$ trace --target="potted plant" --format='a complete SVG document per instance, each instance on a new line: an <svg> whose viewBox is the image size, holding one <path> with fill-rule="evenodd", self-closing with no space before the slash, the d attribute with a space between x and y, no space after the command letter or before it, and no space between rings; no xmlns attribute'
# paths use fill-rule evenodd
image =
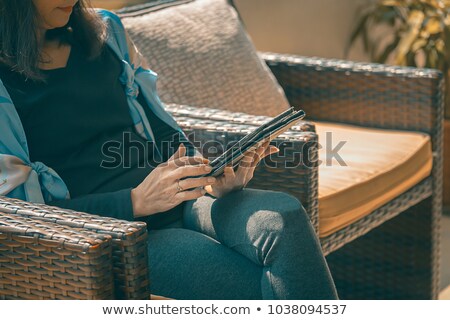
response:
<svg viewBox="0 0 450 320"><path fill-rule="evenodd" d="M433 68L441 70L446 78L446 98L444 134L444 203L450 206L450 65L450 0L375 0L361 8L358 22L351 36L347 50L354 44L356 39L361 38L365 51L369 54L372 61L380 63L389 63L406 66ZM378 28L383 28L383 37L375 37L373 31Z"/></svg>

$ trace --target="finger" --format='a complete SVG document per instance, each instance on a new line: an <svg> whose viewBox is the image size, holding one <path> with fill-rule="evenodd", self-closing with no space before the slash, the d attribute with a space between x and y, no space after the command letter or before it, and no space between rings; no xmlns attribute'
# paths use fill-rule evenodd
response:
<svg viewBox="0 0 450 320"><path fill-rule="evenodd" d="M227 165L229 166L225 166L224 171L224 173L230 174L235 172L233 166L231 165Z"/></svg>
<svg viewBox="0 0 450 320"><path fill-rule="evenodd" d="M269 146L270 142L269 140L265 141L261 146L263 148L267 148Z"/></svg>
<svg viewBox="0 0 450 320"><path fill-rule="evenodd" d="M178 192L175 196L174 198L178 201L184 202L183 201L193 200L205 195L206 194L206 190L202 188L198 188L194 190Z"/></svg>
<svg viewBox="0 0 450 320"><path fill-rule="evenodd" d="M281 150L280 149L274 146L270 146L270 148L266 149L264 153L261 157L261 159L269 155L277 153Z"/></svg>
<svg viewBox="0 0 450 320"><path fill-rule="evenodd" d="M179 146L179 148L177 150L168 160L169 161L185 156L186 150L186 148L182 142Z"/></svg>
<svg viewBox="0 0 450 320"><path fill-rule="evenodd" d="M201 178L190 178L182 180L180 180L178 184L181 188L185 190L200 187L202 187L213 184L216 182L216 178L212 177L203 177Z"/></svg>
<svg viewBox="0 0 450 320"><path fill-rule="evenodd" d="M253 178L255 169L259 162L265 155L266 151L273 152L277 152L278 148L271 146L268 148L270 141L267 141L259 148L254 151L252 157L249 153L244 161L240 163L239 167L236 173L236 175L243 185L245 187L249 181Z"/></svg>
<svg viewBox="0 0 450 320"><path fill-rule="evenodd" d="M250 154L245 157L245 160L241 161L238 169L237 175L241 177L245 180L251 179L252 176L256 167L263 158L270 154L278 152L280 150L274 146L266 147L262 146L255 151L252 157ZM269 142L265 143L268 144Z"/></svg>
<svg viewBox="0 0 450 320"><path fill-rule="evenodd" d="M235 173L236 179L235 177L236 184L241 186L241 188L245 187L246 185L253 177L254 172L255 168L253 167L247 166L249 167L243 167L239 166L238 170Z"/></svg>
<svg viewBox="0 0 450 320"><path fill-rule="evenodd" d="M253 148L249 150L244 153L244 156L250 156L254 158L252 160L258 159L258 156L261 156L265 150L266 150L269 145L270 141L266 141L258 147L257 148Z"/></svg>
<svg viewBox="0 0 450 320"><path fill-rule="evenodd" d="M235 173L237 181L241 181L241 183L244 183L246 180L251 179L254 169L254 168L250 162L245 162L239 164L238 168Z"/></svg>
<svg viewBox="0 0 450 320"><path fill-rule="evenodd" d="M266 151L268 146L268 142L266 143L264 143L261 147L257 149L254 155L253 160L251 166L254 167L257 165L263 156L264 152Z"/></svg>
<svg viewBox="0 0 450 320"><path fill-rule="evenodd" d="M256 152L253 153L253 154L245 156L239 164L237 171L235 173L236 178L238 183L239 184L243 185L248 179L251 179L253 170L252 167L253 160Z"/></svg>
<svg viewBox="0 0 450 320"><path fill-rule="evenodd" d="M202 165L190 165L182 166L177 168L172 172L171 176L176 180L188 177L193 177L203 175L208 173L212 170L211 166L204 164L200 164Z"/></svg>
<svg viewBox="0 0 450 320"><path fill-rule="evenodd" d="M169 161L168 160L168 164L174 167L179 167L188 165L192 165L205 164L209 163L209 160L205 158L201 157L192 156L181 156L183 157L176 158Z"/></svg>
<svg viewBox="0 0 450 320"><path fill-rule="evenodd" d="M268 145L269 147L270 141L268 141L270 140L266 141L263 143L257 148L254 150L257 152L261 150L263 150L267 149Z"/></svg>
<svg viewBox="0 0 450 320"><path fill-rule="evenodd" d="M280 148L279 150L278 148L274 146L270 146L270 148L268 148L263 152L265 153L261 155L259 161L260 159L260 161L266 157L272 155L270 154L274 154L280 152Z"/></svg>
<svg viewBox="0 0 450 320"><path fill-rule="evenodd" d="M239 168L250 168L254 160L256 153L256 151L249 151L251 152L246 152L239 163Z"/></svg>
<svg viewBox="0 0 450 320"><path fill-rule="evenodd" d="M227 177L225 178L229 178L231 181L235 179L235 172L233 167L231 166L227 166L224 168L224 172L223 174Z"/></svg>
<svg viewBox="0 0 450 320"><path fill-rule="evenodd" d="M274 146L269 146L268 148L259 150L258 152L258 156L256 157L252 166L256 167L262 159L272 154L277 153L280 151L279 148L278 148Z"/></svg>

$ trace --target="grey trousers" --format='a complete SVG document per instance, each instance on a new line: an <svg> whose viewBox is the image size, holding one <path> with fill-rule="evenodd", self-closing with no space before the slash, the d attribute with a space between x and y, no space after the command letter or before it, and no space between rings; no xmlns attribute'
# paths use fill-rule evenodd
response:
<svg viewBox="0 0 450 320"><path fill-rule="evenodd" d="M247 189L233 192L220 199L204 196L196 200L184 202L181 217L176 221L158 229L149 229L149 243L150 289L153 294L179 299L337 299L336 290L317 238L308 217L300 203L295 197L282 192Z"/></svg>

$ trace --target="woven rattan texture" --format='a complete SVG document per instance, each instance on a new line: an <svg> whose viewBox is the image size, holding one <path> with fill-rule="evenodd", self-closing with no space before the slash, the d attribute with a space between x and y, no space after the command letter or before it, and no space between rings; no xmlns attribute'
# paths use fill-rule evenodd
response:
<svg viewBox="0 0 450 320"><path fill-rule="evenodd" d="M170 1L173 5L149 3L143 6L127 8L118 12L131 38L148 62L150 68L159 75L158 91L163 102L185 104L236 111L244 111L249 113L274 116L289 107L286 97L267 66L262 62L241 23L235 10L224 0L196 0L194 1Z"/></svg>
<svg viewBox="0 0 450 320"><path fill-rule="evenodd" d="M22 216L40 220L54 222L67 227L90 230L99 234L108 235L112 237L113 257L113 270L115 286L115 299L147 299L149 295L149 284L147 240L147 231L145 223L141 222L132 222L105 217L39 204L35 204L15 199L0 197L0 211L8 212L18 214Z"/></svg>
<svg viewBox="0 0 450 320"><path fill-rule="evenodd" d="M335 60L266 53L261 54L284 89L291 104L305 110L311 119L352 124L369 127L425 132L431 136L433 153L433 168L431 177L362 220L344 230L322 240L326 252L336 252L333 273L340 274L348 281L346 285L351 286L351 279L358 279L358 270L367 274L366 281L374 281L371 285L379 287L379 295L373 296L374 291L367 294L356 290L349 297L392 297L389 280L377 282L383 276L377 276L379 266L373 261L358 267L349 257L359 255L364 250L382 255L387 254L391 251L397 252L401 258L414 260L402 262L415 264L414 255L406 256L397 251L395 241L386 246L386 239L374 231L373 247L365 248L365 237L360 237L373 228L382 229L387 220L392 218L392 228L404 228L399 221L403 221L403 216L411 210L403 211L424 199L424 193L432 196L416 205L422 209L423 219L408 219L411 233L418 228L423 228L428 233L422 239L429 250L427 254L422 253L420 257L429 263L430 274L418 273L417 281L428 284L421 287L428 292L418 296L436 297L439 283L439 227L442 210L442 168L443 156L442 152L444 101L444 83L442 74L437 70L409 68ZM410 279L398 277L398 282L407 283ZM420 247L416 247L417 255L421 254ZM340 290L346 290L342 282Z"/></svg>
<svg viewBox="0 0 450 320"><path fill-rule="evenodd" d="M256 169L254 177L247 186L252 188L281 191L294 195L300 200L308 213L314 226L318 230L318 171L318 141L315 132L303 130L314 130L314 126L307 122L302 122L271 142L280 149L279 153L265 158ZM188 136L191 141L195 143L204 156L213 158L222 152L228 146L256 128L256 127L269 119L268 117L250 115L242 113L234 113L222 110L174 105L169 105L167 109L173 116Z"/></svg>
<svg viewBox="0 0 450 320"><path fill-rule="evenodd" d="M415 130L433 134L437 129L435 125L442 115L440 111L442 74L436 70L396 67L376 64L358 63L343 61L265 53L261 55L266 61L282 86L291 104L305 109L309 119L325 121L348 123L370 127L379 127L388 129Z"/></svg>
<svg viewBox="0 0 450 320"><path fill-rule="evenodd" d="M225 110L202 107L198 107L176 104L166 104L166 110L172 114L176 118L180 117L184 118L198 119L220 122L222 126L227 126L228 130L233 130L235 124L239 124L252 127L255 126L259 126L273 118L269 116L255 115L242 112L236 112ZM284 139L296 139L295 133L303 132L307 131L311 132L315 132L315 126L313 123L306 121L301 121L296 125L292 127L287 134L281 135ZM207 121L203 121L199 124L205 124L205 129L210 129L211 124ZM242 130L242 127L236 127L236 130Z"/></svg>
<svg viewBox="0 0 450 320"><path fill-rule="evenodd" d="M109 299L113 298L112 256L111 237L86 230L65 227L54 223L25 218L15 214L0 212L0 299Z"/></svg>
<svg viewBox="0 0 450 320"><path fill-rule="evenodd" d="M439 275L435 272L434 247L434 242L432 238L435 232L432 221L433 217L429 212L431 205L431 197L408 209L395 218L383 223L379 228L375 228L364 236L327 256L327 260L339 292L341 299L436 299L439 287L436 283Z"/></svg>
<svg viewBox="0 0 450 320"><path fill-rule="evenodd" d="M322 248L325 255L327 255L339 249L348 243L364 235L373 229L381 225L385 222L397 216L412 206L428 198L432 195L432 179L431 177L424 180L413 188L402 194L392 201L371 213L371 214L357 221L345 228L338 231L327 237L321 239Z"/></svg>

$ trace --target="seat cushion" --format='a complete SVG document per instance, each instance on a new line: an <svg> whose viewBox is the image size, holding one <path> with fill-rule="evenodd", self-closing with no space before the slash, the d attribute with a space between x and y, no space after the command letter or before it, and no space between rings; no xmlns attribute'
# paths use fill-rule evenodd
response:
<svg viewBox="0 0 450 320"><path fill-rule="evenodd" d="M158 91L162 101L166 103L173 103L230 110L253 114L274 116L287 109L289 105L284 93L271 72L258 55L249 37L239 20L237 12L226 0L186 0L182 1L169 1L150 3L143 6L132 7L118 12L133 41L147 60L151 69L159 74Z"/></svg>
<svg viewBox="0 0 450 320"><path fill-rule="evenodd" d="M349 225L387 203L430 175L432 167L432 153L430 139L428 135L420 133L374 129L363 128L354 126L317 122L316 127L319 138L319 142L322 147L319 152L321 163L319 167L319 219L320 237L325 237ZM342 161L330 151L335 148ZM345 143L339 151L338 146L341 141Z"/></svg>

